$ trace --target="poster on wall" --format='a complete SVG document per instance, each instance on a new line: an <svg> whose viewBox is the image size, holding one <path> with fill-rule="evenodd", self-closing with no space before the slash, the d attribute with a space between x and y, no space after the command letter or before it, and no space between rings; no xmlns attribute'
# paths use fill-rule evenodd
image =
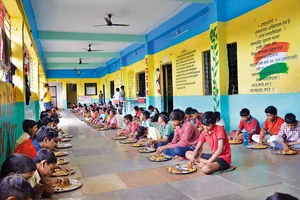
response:
<svg viewBox="0 0 300 200"><path fill-rule="evenodd" d="M295 35L295 26L293 19L289 17L287 12L279 15L281 17L263 18L255 23L256 28L251 31L252 40L248 44L251 50L248 55L251 57L251 61L248 66L248 74L251 78L246 83L240 82L242 86L241 89L241 93L259 94L264 93L282 93L288 91L293 92L300 91L299 89L295 87L293 81L299 80L299 76L295 72L299 70L296 66L299 67L298 60L299 59L296 50L298 36Z"/></svg>
<svg viewBox="0 0 300 200"><path fill-rule="evenodd" d="M89 104L87 105L92 104L92 97L90 96L79 96L78 98L78 102L82 104Z"/></svg>

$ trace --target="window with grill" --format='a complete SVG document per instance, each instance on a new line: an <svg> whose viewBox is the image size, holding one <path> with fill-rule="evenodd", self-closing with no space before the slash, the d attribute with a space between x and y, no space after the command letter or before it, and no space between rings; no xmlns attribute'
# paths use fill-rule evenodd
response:
<svg viewBox="0 0 300 200"><path fill-rule="evenodd" d="M144 72L137 73L137 91L138 97L145 97L146 95L146 89L145 76L145 72L143 71Z"/></svg>
<svg viewBox="0 0 300 200"><path fill-rule="evenodd" d="M238 94L238 73L237 56L237 43L232 43L227 45L228 64L229 70L229 87L228 94L231 95Z"/></svg>
<svg viewBox="0 0 300 200"><path fill-rule="evenodd" d="M212 95L212 88L211 71L211 65L210 54L210 50L203 52L204 68L204 81L205 91L205 95Z"/></svg>

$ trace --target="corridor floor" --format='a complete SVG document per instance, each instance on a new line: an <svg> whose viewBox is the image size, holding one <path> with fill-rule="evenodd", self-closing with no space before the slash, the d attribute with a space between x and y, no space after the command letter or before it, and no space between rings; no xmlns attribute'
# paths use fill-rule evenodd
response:
<svg viewBox="0 0 300 200"><path fill-rule="evenodd" d="M83 187L72 192L56 194L52 199L72 198L86 200L148 200L152 199L163 200L188 200L192 199L201 200L207 199L214 200L232 200L257 199L262 200L276 192L288 193L299 198L300 196L300 177L299 173L300 161L300 155L288 156L272 155L270 149L262 150L252 150L246 149L241 145L235 146L231 146L233 161L232 165L236 166L237 170L216 175L205 176L199 172L189 175L172 175L167 172L166 167L179 163L181 161L173 160L161 163L154 163L147 160L148 154L141 154L134 148L129 145L123 145L116 141L111 140L111 136L115 135L117 131L98 131L89 127L78 119L71 113L65 110L62 114L60 125L66 133L75 135L71 142L73 147L65 150L70 154L65 158L70 161L69 166L77 171L71 178L75 178L79 180L83 183Z"/></svg>

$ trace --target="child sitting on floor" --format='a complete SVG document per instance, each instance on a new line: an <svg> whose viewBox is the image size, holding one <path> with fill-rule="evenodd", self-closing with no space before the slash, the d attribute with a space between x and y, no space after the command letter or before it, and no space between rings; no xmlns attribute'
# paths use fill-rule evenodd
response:
<svg viewBox="0 0 300 200"><path fill-rule="evenodd" d="M101 116L100 114L100 119L98 123L98 124L102 125L102 124L106 123L107 119L107 113L106 115L107 109L108 108L102 108L102 110L100 110Z"/></svg>
<svg viewBox="0 0 300 200"><path fill-rule="evenodd" d="M277 109L273 106L268 106L265 110L265 111L267 118L264 123L264 125L260 133L260 135L253 135L252 138L254 141L260 144L264 143L262 142L267 142L269 143L277 140L277 136L284 121L281 117L277 116Z"/></svg>
<svg viewBox="0 0 300 200"><path fill-rule="evenodd" d="M252 140L252 136L255 134L259 134L260 132L260 125L257 119L253 117L250 115L250 111L246 108L245 108L240 111L241 120L239 125L238 130L235 135L233 134L234 139L237 140L243 140L243 134L242 132L243 130L248 132L249 140L250 143Z"/></svg>
<svg viewBox="0 0 300 200"><path fill-rule="evenodd" d="M148 142L148 144L156 149L161 146L162 146L172 141L174 136L174 130L171 124L167 123L169 122L169 117L168 113L165 112L161 112L159 116L158 121L160 124L160 134L158 140L151 140L151 138Z"/></svg>
<svg viewBox="0 0 300 200"><path fill-rule="evenodd" d="M18 175L13 175L11 176L5 177L0 183L0 199L3 200L31 200L35 199L34 189L32 187L29 182L25 180L22 176Z"/></svg>
<svg viewBox="0 0 300 200"><path fill-rule="evenodd" d="M144 111L144 113L143 111L140 117L140 121L143 123L141 125L145 127L154 127L154 126L151 121L150 118L150 113L148 111Z"/></svg>
<svg viewBox="0 0 300 200"><path fill-rule="evenodd" d="M289 113L285 115L285 123L282 124L279 134L278 133L276 141L271 142L270 145L273 148L283 150L287 152L288 151L292 148L295 149L300 149L300 123L296 120L296 116L294 114L290 113Z"/></svg>
<svg viewBox="0 0 300 200"><path fill-rule="evenodd" d="M157 122L158 120L159 114L159 110L155 107L151 105L148 107L148 111L149 110L151 114L150 115L150 120L153 122Z"/></svg>
<svg viewBox="0 0 300 200"><path fill-rule="evenodd" d="M139 121L141 113L141 111L140 111L138 106L134 106L134 108L133 108L135 111L135 115L133 117L134 122L135 121Z"/></svg>
<svg viewBox="0 0 300 200"><path fill-rule="evenodd" d="M46 148L52 150L56 147L57 143L58 132L48 127L43 126L37 131L36 136L36 140L32 141L30 138L22 143L15 149L15 153L19 153L24 154L28 156L33 159L35 158L37 152L42 148Z"/></svg>
<svg viewBox="0 0 300 200"><path fill-rule="evenodd" d="M41 149L37 154L33 161L35 161L38 173L35 173L35 175L34 179L32 179L35 185L35 190L37 195L38 194L44 198L49 198L54 192L54 191L53 187L59 185L64 182L68 185L70 182L68 178L50 178L56 167L57 161L57 159L55 155L51 150L47 149Z"/></svg>
<svg viewBox="0 0 300 200"><path fill-rule="evenodd" d="M187 107L184 113L185 113L184 121L187 121L192 122L191 110L194 109L192 107L188 107L188 109Z"/></svg>
<svg viewBox="0 0 300 200"><path fill-rule="evenodd" d="M221 126L225 128L225 124L223 118L222 120L220 112L214 112L215 115L217 119L216 125Z"/></svg>
<svg viewBox="0 0 300 200"><path fill-rule="evenodd" d="M117 120L115 116L116 115L116 111L114 110L110 110L110 112L109 119L105 125L105 128L110 129L116 129L118 128L118 124Z"/></svg>
<svg viewBox="0 0 300 200"><path fill-rule="evenodd" d="M224 128L216 125L216 117L213 112L207 112L203 114L202 123L204 126L204 130L200 136L200 138L195 150L186 152L186 157L189 161L188 163L188 167L191 168L194 166L195 162L199 162L198 166L199 166L204 174L210 174L217 171L223 171L230 168L231 160L231 151L230 146L226 132ZM202 153L203 145L206 141L209 144L212 154Z"/></svg>
<svg viewBox="0 0 300 200"><path fill-rule="evenodd" d="M119 131L118 130L118 135L123 135L127 137L134 137L135 134L136 136L137 128L140 126L138 122L133 121L133 118L131 114L128 114L124 116L124 118L123 122L124 122L127 127L128 125L128 131L127 129L123 129Z"/></svg>
<svg viewBox="0 0 300 200"><path fill-rule="evenodd" d="M191 115L192 120L191 123L195 125L198 129L200 132L200 133L204 130L203 126L201 122L202 117L202 113L200 113L195 109L191 109L190 113Z"/></svg>
<svg viewBox="0 0 300 200"><path fill-rule="evenodd" d="M35 137L35 135L38 129L37 128L37 123L35 121L31 120L24 120L22 125L24 133L19 137L15 143L14 149L19 145L26 140L30 138L33 140Z"/></svg>
<svg viewBox="0 0 300 200"><path fill-rule="evenodd" d="M3 179L4 177L12 175L17 173L22 176L22 177L28 181L30 181L30 180L34 174L37 168L35 162L29 157L25 155L21 154L10 154L3 163L1 167L1 177L0 179Z"/></svg>
<svg viewBox="0 0 300 200"><path fill-rule="evenodd" d="M158 130L153 127L149 127L139 126L137 129L137 136L136 138L141 142L145 143L149 141L150 140L158 140L159 136L160 135Z"/></svg>

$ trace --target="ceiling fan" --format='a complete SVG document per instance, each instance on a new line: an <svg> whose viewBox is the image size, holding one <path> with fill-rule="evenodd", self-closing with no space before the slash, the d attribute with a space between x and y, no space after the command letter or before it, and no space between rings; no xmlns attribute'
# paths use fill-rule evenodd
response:
<svg viewBox="0 0 300 200"><path fill-rule="evenodd" d="M84 49L88 52L93 52L102 51L104 50L92 50L92 44L90 44L89 43L88 48L82 48Z"/></svg>
<svg viewBox="0 0 300 200"><path fill-rule="evenodd" d="M77 63L81 65L82 64L90 64L88 63L84 63L82 60L82 58L79 58L79 63Z"/></svg>
<svg viewBox="0 0 300 200"><path fill-rule="evenodd" d="M131 26L128 24L114 24L111 20L113 14L109 14L107 15L109 16L104 18L107 24L103 25L95 25L95 27L108 26L116 26L123 27L121 26L126 27Z"/></svg>

